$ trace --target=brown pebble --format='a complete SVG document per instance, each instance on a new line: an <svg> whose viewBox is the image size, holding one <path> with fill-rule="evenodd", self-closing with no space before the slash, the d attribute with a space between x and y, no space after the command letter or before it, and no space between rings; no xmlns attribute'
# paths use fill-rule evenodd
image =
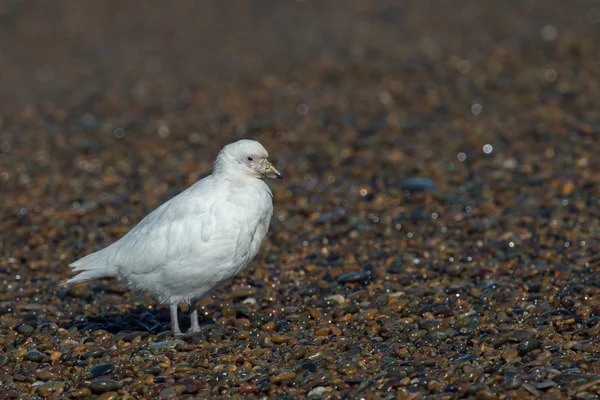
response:
<svg viewBox="0 0 600 400"><path fill-rule="evenodd" d="M328 336L330 332L330 328L328 327L323 327L321 328L320 328L315 331L315 335L318 336Z"/></svg>
<svg viewBox="0 0 600 400"><path fill-rule="evenodd" d="M261 329L266 331L273 330L275 327L275 323L273 322L269 322L264 324L261 326Z"/></svg>
<svg viewBox="0 0 600 400"><path fill-rule="evenodd" d="M271 337L271 341L276 344L286 343L291 339L287 337L282 335L275 335Z"/></svg>
<svg viewBox="0 0 600 400"><path fill-rule="evenodd" d="M252 384L247 384L245 385L241 385L239 388L239 390L243 393L252 393L256 391L256 385Z"/></svg>
<svg viewBox="0 0 600 400"><path fill-rule="evenodd" d="M119 396L118 392L114 391L109 391L111 392L106 392L100 395L95 399L97 400L113 400L118 398Z"/></svg>
<svg viewBox="0 0 600 400"><path fill-rule="evenodd" d="M293 371L288 371L272 376L271 378L271 382L274 383L278 383L289 380L292 380L296 378L296 373L292 372Z"/></svg>
<svg viewBox="0 0 600 400"><path fill-rule="evenodd" d="M245 340L249 338L250 337L250 333L247 331L241 331L237 333L233 336L234 341L235 340Z"/></svg>

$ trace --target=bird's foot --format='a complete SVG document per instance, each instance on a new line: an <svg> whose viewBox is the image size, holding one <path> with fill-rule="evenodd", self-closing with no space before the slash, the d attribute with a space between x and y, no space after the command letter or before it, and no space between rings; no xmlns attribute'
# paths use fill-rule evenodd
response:
<svg viewBox="0 0 600 400"><path fill-rule="evenodd" d="M199 335L201 333L201 329L198 327L191 327L187 332L186 334L192 336Z"/></svg>

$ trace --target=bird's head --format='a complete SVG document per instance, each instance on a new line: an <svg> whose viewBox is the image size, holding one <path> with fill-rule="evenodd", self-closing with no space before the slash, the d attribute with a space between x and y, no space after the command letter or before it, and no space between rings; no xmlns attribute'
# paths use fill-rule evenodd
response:
<svg viewBox="0 0 600 400"><path fill-rule="evenodd" d="M283 178L282 174L268 161L268 152L258 141L243 139L230 144L224 147L219 154L215 162L214 172L240 175L244 175L260 179L267 178Z"/></svg>

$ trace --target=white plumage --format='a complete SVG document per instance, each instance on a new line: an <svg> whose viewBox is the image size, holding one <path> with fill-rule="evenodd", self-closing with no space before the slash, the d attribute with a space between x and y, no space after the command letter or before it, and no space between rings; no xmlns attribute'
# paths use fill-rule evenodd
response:
<svg viewBox="0 0 600 400"><path fill-rule="evenodd" d="M107 277L116 277L130 286L149 291L155 298L170 305L172 330L174 335L182 335L178 324L177 309L179 302L188 302L191 306L191 326L188 332L192 334L199 331L196 303L218 285L230 279L248 265L256 255L268 230L273 211L272 194L268 186L261 179L266 177L281 178L280 174L267 159L268 153L260 143L250 140L241 140L224 147L216 159L213 174L199 181L180 194L159 206L123 237L111 245L70 264L74 272L81 272L66 282L67 284Z"/></svg>

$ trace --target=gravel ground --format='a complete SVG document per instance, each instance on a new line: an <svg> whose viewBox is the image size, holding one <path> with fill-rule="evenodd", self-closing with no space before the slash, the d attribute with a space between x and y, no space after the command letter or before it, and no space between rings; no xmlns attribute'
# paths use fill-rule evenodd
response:
<svg viewBox="0 0 600 400"><path fill-rule="evenodd" d="M89 399L195 398L352 399L600 399L600 279L598 275L600 110L600 4L595 1L308 1L144 2L4 1L0 9L0 399L78 398ZM272 183L276 215L259 256L247 271L202 303L202 335L182 341L171 338L167 308L109 279L65 289L58 286L70 275L68 263L121 237L149 211L209 172L220 146L243 137L261 140L287 179Z"/></svg>

